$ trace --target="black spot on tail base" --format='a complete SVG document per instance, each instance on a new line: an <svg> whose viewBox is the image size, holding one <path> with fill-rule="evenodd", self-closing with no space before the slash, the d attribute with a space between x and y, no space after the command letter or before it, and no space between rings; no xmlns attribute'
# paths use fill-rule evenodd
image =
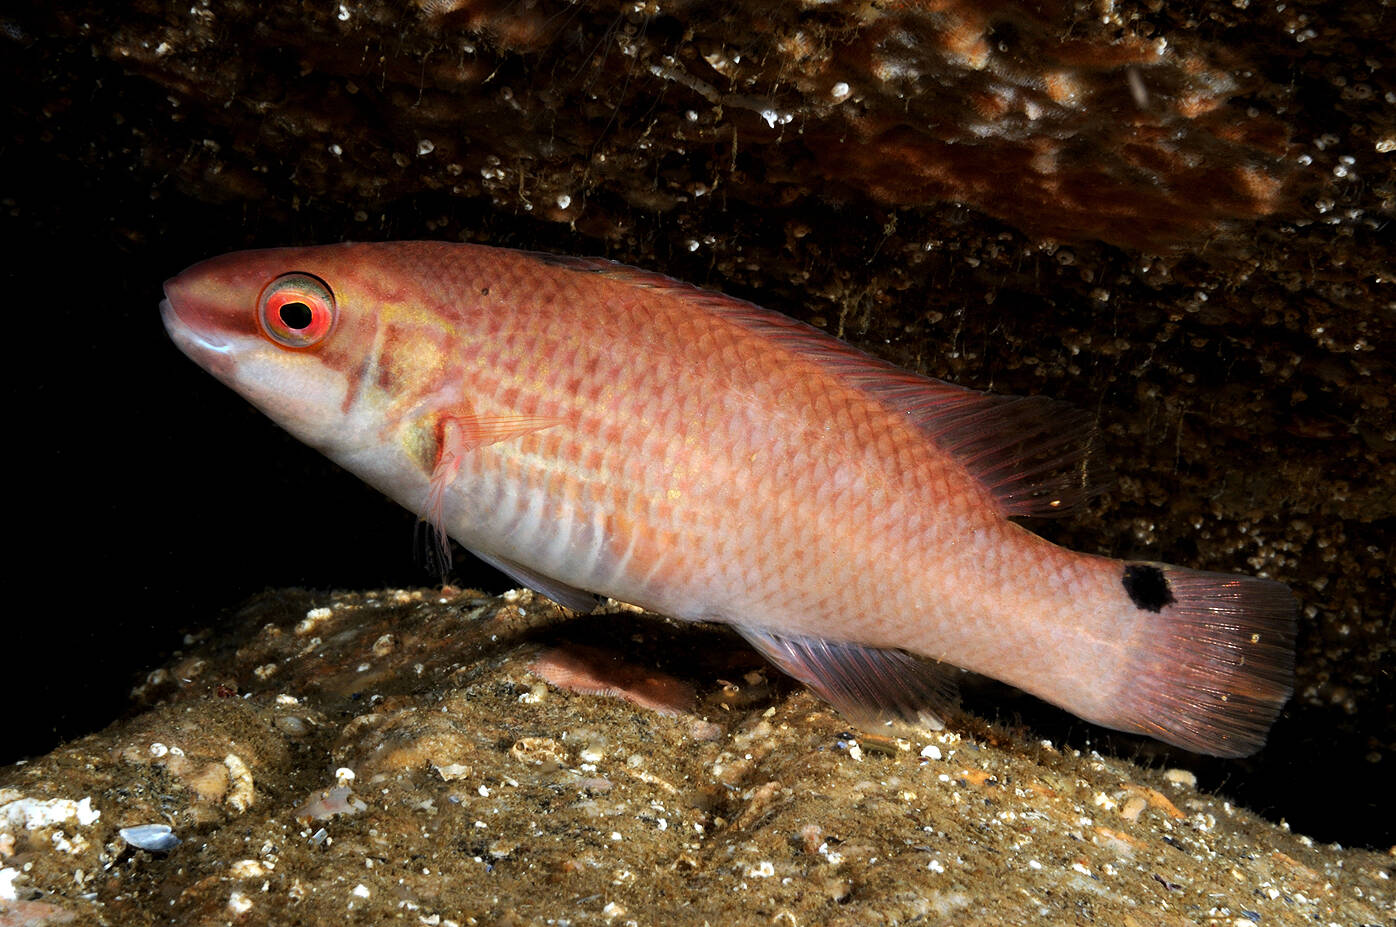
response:
<svg viewBox="0 0 1396 927"><path fill-rule="evenodd" d="M1176 601L1167 578L1159 567L1149 564L1129 564L1125 568L1121 582L1136 607L1151 612L1158 613L1166 606L1172 604Z"/></svg>

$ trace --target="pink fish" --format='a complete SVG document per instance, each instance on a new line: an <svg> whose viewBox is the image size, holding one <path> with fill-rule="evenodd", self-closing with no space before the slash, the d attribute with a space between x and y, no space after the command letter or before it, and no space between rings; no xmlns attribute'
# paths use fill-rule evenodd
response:
<svg viewBox="0 0 1396 927"><path fill-rule="evenodd" d="M1238 757L1258 750L1292 688L1296 602L1286 586L1267 580L1075 553L1042 540L1011 518L1067 512L1084 497L1078 473L1090 423L1084 415L1051 400L982 394L901 370L796 321L748 303L614 263L458 244L405 242L248 251L204 261L166 283L162 319L179 348L286 428L518 581L574 609L591 609L595 592L680 618L728 623L780 667L861 723L892 715L933 720L957 666L1000 679L1103 726L1145 734L1200 753Z"/></svg>

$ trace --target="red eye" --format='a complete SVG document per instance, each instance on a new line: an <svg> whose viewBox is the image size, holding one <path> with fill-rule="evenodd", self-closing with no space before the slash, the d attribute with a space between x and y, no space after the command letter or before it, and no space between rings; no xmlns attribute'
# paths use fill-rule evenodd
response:
<svg viewBox="0 0 1396 927"><path fill-rule="evenodd" d="M320 279L308 274L296 272L279 276L265 287L259 299L258 316L263 333L282 346L295 349L312 347L325 339L332 329L337 315L334 296L329 287Z"/></svg>

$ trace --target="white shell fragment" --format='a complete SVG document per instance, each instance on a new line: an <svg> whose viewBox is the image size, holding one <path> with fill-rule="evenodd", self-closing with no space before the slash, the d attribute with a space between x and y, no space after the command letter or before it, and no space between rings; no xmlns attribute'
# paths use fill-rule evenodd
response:
<svg viewBox="0 0 1396 927"><path fill-rule="evenodd" d="M227 804L236 811L243 812L252 807L255 799L255 788L252 773L245 763L238 755L230 753L225 757L224 761L231 787L226 799Z"/></svg>
<svg viewBox="0 0 1396 927"><path fill-rule="evenodd" d="M67 799L34 799L21 797L12 790L6 790L0 801L0 826L33 830L52 827L72 821L84 827L94 823L101 815L100 811L92 808L90 796L77 801Z"/></svg>
<svg viewBox="0 0 1396 927"><path fill-rule="evenodd" d="M151 852L167 852L180 845L182 841L172 833L171 826L160 824L149 824L122 828L118 832L120 837L130 846Z"/></svg>

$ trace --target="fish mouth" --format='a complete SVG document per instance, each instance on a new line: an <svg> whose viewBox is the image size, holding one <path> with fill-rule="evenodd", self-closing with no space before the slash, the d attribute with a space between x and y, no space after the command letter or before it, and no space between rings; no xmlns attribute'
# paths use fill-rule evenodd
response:
<svg viewBox="0 0 1396 927"><path fill-rule="evenodd" d="M186 353L224 353L230 346L230 342L219 335L213 321L213 313L202 307L198 299L189 293L180 293L180 284L177 278L172 278L163 285L164 297L160 302L161 319L167 332L173 341Z"/></svg>

